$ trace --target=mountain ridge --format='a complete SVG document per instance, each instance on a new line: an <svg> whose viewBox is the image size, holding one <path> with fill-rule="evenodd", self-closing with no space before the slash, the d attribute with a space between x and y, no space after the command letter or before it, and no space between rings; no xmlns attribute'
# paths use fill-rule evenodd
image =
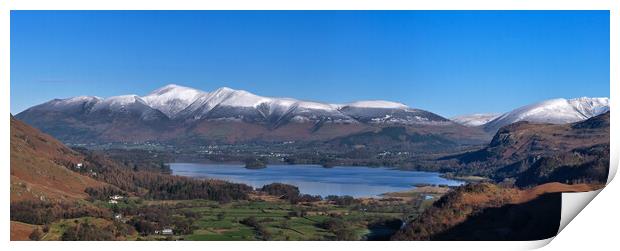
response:
<svg viewBox="0 0 620 251"><path fill-rule="evenodd" d="M387 126L401 126L462 127L432 112L408 107L404 104L390 101L374 100L359 101L342 104L333 104L287 98L264 97L242 90L237 90L226 87L219 88L211 92L207 92L174 84L170 84L157 89L144 96L140 96L132 94L101 98L93 96L82 96L63 99L55 99L32 107L16 115L16 117L64 141L71 143L168 141L187 142L188 138L195 138L205 141L218 141L233 142L258 140L263 141L298 140L325 140Z"/></svg>
<svg viewBox="0 0 620 251"><path fill-rule="evenodd" d="M78 105L88 103L94 103L94 110L106 108L121 109L134 103L140 103L160 111L171 119L176 119L180 114L182 119L201 110L199 113L206 114L217 106L256 108L262 105L270 105L271 111L276 110L284 111L298 109L321 110L331 112L336 112L347 107L377 109L413 109L401 103L382 100L363 100L342 104L334 104L312 101L308 101L285 97L281 98L260 96L244 90L238 90L226 87L220 87L211 92L207 92L176 84L169 84L153 91L144 96L134 94L114 96L106 98L102 98L95 96L80 96L61 99L55 99L28 109L37 108L52 108L61 109L73 105Z"/></svg>
<svg viewBox="0 0 620 251"><path fill-rule="evenodd" d="M76 143L145 142L149 141L168 142L218 142L277 141L300 140L305 141L328 140L353 134L379 130L385 127L407 127L419 133L447 136L454 142L481 143L487 140L501 127L519 121L527 121L559 124L580 121L609 110L608 98L553 99L521 107L501 115L480 115L448 119L429 111L409 107L401 103L381 100L365 100L339 104L334 104L286 98L263 97L247 91L222 87L209 92L170 83L143 96L133 94L102 98L94 96L80 96L63 99L55 99L32 107L16 115L16 117L65 142Z"/></svg>

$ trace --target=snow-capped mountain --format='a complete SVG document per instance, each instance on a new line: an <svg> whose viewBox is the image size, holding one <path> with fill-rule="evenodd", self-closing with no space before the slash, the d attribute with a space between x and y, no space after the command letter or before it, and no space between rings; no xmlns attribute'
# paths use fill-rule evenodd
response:
<svg viewBox="0 0 620 251"><path fill-rule="evenodd" d="M171 84L158 89L142 97L135 95L124 95L111 97L103 99L96 97L78 97L60 100L54 100L30 109L47 110L52 109L60 112L67 108L76 107L84 114L98 113L115 114L137 114L143 119L152 119L161 117L152 110L162 112L169 120L225 120L267 123L276 126L290 122L353 123L373 123L408 124L446 122L447 120L435 114L421 110L410 108L401 103L377 100L352 102L347 104L332 104L286 98L263 97L243 90L239 90L223 87L210 92L206 92L187 87Z"/></svg>
<svg viewBox="0 0 620 251"><path fill-rule="evenodd" d="M273 98L260 96L241 90L236 90L224 87L209 93L204 93L198 97L196 101L180 112L177 117L196 120L203 119L233 119L255 121L268 121L276 124L289 121L300 122L326 120L334 122L355 122L353 119L341 113L335 105L317 102L296 100L291 98Z"/></svg>
<svg viewBox="0 0 620 251"><path fill-rule="evenodd" d="M82 96L63 99L55 99L28 109L14 116L64 141L75 142L182 141L208 142L212 140L231 142L257 140L327 140L345 136L353 133L374 132L386 127L401 127L421 135L443 135L453 142L477 143L489 139L489 135L502 126L521 121L552 123L569 123L586 119L609 110L609 98L556 99L525 106L499 116L482 114L458 117L452 121L428 111L411 108L401 103L378 100L370 100L336 104L300 100L292 98L263 97L246 91L224 87L208 92L177 85L168 85L151 92L145 96L125 95L103 98L92 96Z"/></svg>
<svg viewBox="0 0 620 251"><path fill-rule="evenodd" d="M332 104L286 98L263 97L243 90L235 90L227 87L223 87L211 92L202 92L195 90L185 98L185 102L177 101L173 104L188 104L182 110L180 105L170 109L166 106L151 106L164 112L171 118L197 120L207 119L214 120L231 120L264 121L276 124L291 122L304 122L315 121L342 123L355 123L359 122L370 123L384 123L405 124L420 123L445 122L444 118L429 112L410 108L403 104L389 101L376 100L368 101L359 101L346 104ZM167 86L163 88L170 92L175 89L181 89L177 93L194 89L177 86ZM149 101L149 97L143 99Z"/></svg>
<svg viewBox="0 0 620 251"><path fill-rule="evenodd" d="M491 114L478 114L464 115L453 117L452 116L451 120L462 125L472 127L479 126L485 124L494 119L500 116L502 114L489 113Z"/></svg>
<svg viewBox="0 0 620 251"><path fill-rule="evenodd" d="M597 98L581 97L583 98L567 99L560 98L548 100L533 104L527 105L506 113L490 121L484 125L485 130L490 131L495 131L501 127L510 124L520 121L524 121L540 123L562 124L575 122L584 120L603 113L609 111L609 98Z"/></svg>
<svg viewBox="0 0 620 251"><path fill-rule="evenodd" d="M89 140L112 141L174 139L181 137L194 137L245 140L260 138L293 140L298 139L327 139L367 130L373 130L377 127L394 125L401 126L457 126L456 124L440 116L430 112L411 108L401 103L377 100L360 101L342 104L334 104L286 98L264 97L242 90L236 90L224 87L208 92L178 85L170 84L155 90L145 96L125 95L104 98L84 96L65 99L56 99L30 108L15 116L63 140L84 142Z"/></svg>

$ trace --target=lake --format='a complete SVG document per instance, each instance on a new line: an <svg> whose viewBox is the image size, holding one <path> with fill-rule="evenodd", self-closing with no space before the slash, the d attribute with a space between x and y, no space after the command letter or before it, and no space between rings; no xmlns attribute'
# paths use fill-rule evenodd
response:
<svg viewBox="0 0 620 251"><path fill-rule="evenodd" d="M458 186L464 182L442 178L439 173L431 172L407 171L390 168L353 167L337 166L329 169L318 165L270 165L262 169L247 169L241 164L207 164L185 163L170 163L173 174L188 177L217 179L246 184L256 188L276 182L294 185L299 188L301 193L315 195L320 195L324 197L330 195L349 195L355 197L376 197L384 193L408 190L413 189L415 184L428 184Z"/></svg>

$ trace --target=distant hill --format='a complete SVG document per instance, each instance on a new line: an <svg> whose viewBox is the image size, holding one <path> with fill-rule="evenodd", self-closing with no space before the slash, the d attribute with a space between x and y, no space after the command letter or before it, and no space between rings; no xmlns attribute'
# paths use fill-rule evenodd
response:
<svg viewBox="0 0 620 251"><path fill-rule="evenodd" d="M421 132L419 130L409 129L405 127L387 127L374 131L358 133L334 139L330 143L340 146L346 146L350 148L363 147L378 151L396 150L425 151L433 151L449 149L458 145L456 140L452 138L444 131L443 133Z"/></svg>

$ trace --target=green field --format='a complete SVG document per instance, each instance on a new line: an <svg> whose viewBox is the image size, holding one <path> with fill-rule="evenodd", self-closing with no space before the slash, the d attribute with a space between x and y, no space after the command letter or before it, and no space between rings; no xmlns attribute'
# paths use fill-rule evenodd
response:
<svg viewBox="0 0 620 251"><path fill-rule="evenodd" d="M60 240L68 228L75 228L81 223L87 222L103 229L116 229L116 240L180 240L205 241L299 240L363 240L372 234L378 225L400 220L412 220L425 208L431 205L433 200L424 200L420 194L407 193L403 195L414 199L393 201L376 199L359 200L346 204L339 204L324 200L315 202L293 204L285 200L275 199L256 199L223 203L205 200L145 200L137 198L127 198L112 206L105 201L92 201L93 205L111 210L112 215L104 218L85 217L59 220L49 224L42 240ZM146 232L137 227L136 221L146 221L155 225ZM173 228L174 235L162 235L159 231L166 228ZM125 226L132 231L118 234ZM118 220L111 216L121 213L122 217Z"/></svg>
<svg viewBox="0 0 620 251"><path fill-rule="evenodd" d="M272 234L271 240L320 240L333 238L333 234L317 226L317 225L330 216L316 215L308 215L303 217L289 216L289 212L306 209L300 206L295 206L282 202L243 202L239 203L230 203L217 208L209 207L203 207L191 208L196 212L200 213L201 218L193 224L198 228L192 234L185 237L186 240L259 240L254 229L238 222L245 218L253 216L264 225L268 232ZM366 232L364 224L353 224L352 226L362 234Z"/></svg>

